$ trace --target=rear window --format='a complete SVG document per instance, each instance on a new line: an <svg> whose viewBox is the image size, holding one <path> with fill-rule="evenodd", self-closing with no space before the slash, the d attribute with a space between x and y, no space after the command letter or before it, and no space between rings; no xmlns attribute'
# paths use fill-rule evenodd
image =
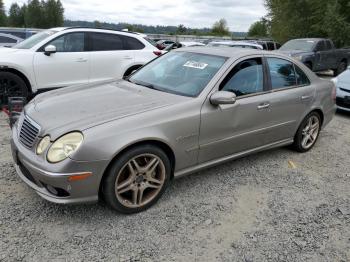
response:
<svg viewBox="0 0 350 262"><path fill-rule="evenodd" d="M124 50L140 50L144 48L145 46L145 45L135 38L126 36L121 36L124 41Z"/></svg>

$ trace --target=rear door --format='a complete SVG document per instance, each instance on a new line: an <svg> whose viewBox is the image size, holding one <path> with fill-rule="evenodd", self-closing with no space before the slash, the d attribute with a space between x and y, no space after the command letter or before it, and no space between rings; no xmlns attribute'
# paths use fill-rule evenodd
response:
<svg viewBox="0 0 350 262"><path fill-rule="evenodd" d="M90 75L90 82L108 80L116 78L122 78L127 69L131 67L134 63L135 59L135 55L133 50L128 50L127 44L125 40L125 36L117 34L107 33L99 33L95 32L93 33L89 33L90 39L91 62Z"/></svg>
<svg viewBox="0 0 350 262"><path fill-rule="evenodd" d="M89 54L86 50L86 34L83 32L72 32L59 36L42 47L35 53L33 62L34 70L38 88L40 89L45 88L58 88L72 85L89 83ZM50 55L45 55L44 48L49 45L55 45L57 52Z"/></svg>
<svg viewBox="0 0 350 262"><path fill-rule="evenodd" d="M289 61L278 57L267 57L266 59L268 68L271 91L269 95L270 107L270 112L267 120L272 126L268 139L269 142L279 141L293 138L300 121L310 109L315 95L315 88L311 85L309 80L305 73L296 65Z"/></svg>

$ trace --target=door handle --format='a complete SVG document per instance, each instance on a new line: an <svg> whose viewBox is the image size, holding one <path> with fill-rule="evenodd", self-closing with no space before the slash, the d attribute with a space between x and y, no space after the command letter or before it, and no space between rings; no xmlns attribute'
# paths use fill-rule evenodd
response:
<svg viewBox="0 0 350 262"><path fill-rule="evenodd" d="M303 95L305 96L301 96L301 100L304 100L302 101L307 100L308 100L312 97L311 96Z"/></svg>
<svg viewBox="0 0 350 262"><path fill-rule="evenodd" d="M79 63L83 62L87 62L88 60L84 58L79 58L75 61L77 62L81 62Z"/></svg>
<svg viewBox="0 0 350 262"><path fill-rule="evenodd" d="M124 56L123 59L128 60L134 59L130 56Z"/></svg>
<svg viewBox="0 0 350 262"><path fill-rule="evenodd" d="M259 110L266 109L270 107L270 104L268 103L265 103L258 105L257 109Z"/></svg>

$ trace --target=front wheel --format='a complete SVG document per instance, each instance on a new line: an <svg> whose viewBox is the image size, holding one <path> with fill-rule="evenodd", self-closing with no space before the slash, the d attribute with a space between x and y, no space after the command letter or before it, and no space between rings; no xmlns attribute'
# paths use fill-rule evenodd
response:
<svg viewBox="0 0 350 262"><path fill-rule="evenodd" d="M319 114L315 112L313 112L308 115L305 118L301 124L295 136L293 146L294 149L299 152L306 152L310 150L315 144L319 136L320 131L321 127L321 122Z"/></svg>
<svg viewBox="0 0 350 262"><path fill-rule="evenodd" d="M170 181L171 167L170 162L164 151L159 148L152 145L142 145L131 149L123 154L112 164L102 185L102 191L105 201L113 208L120 212L129 214L143 211L151 206L161 197Z"/></svg>
<svg viewBox="0 0 350 262"><path fill-rule="evenodd" d="M26 99L29 97L29 93L27 85L25 83L22 78L17 75L10 72L0 72L0 104L7 105L8 103L8 98L11 97L25 97Z"/></svg>

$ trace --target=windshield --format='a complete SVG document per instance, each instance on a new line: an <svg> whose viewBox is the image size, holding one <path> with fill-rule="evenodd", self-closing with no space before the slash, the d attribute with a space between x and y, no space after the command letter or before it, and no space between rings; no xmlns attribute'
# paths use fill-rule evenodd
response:
<svg viewBox="0 0 350 262"><path fill-rule="evenodd" d="M312 51L315 44L315 41L311 40L291 40L284 44L279 50L284 51L296 50L307 51Z"/></svg>
<svg viewBox="0 0 350 262"><path fill-rule="evenodd" d="M193 97L198 96L205 87L222 66L228 58L224 57L188 52L172 52L166 54L155 60L138 71L130 77L129 81L141 85L154 89L166 92Z"/></svg>
<svg viewBox="0 0 350 262"><path fill-rule="evenodd" d="M12 48L19 49L29 49L33 47L45 39L56 33L55 31L47 30L42 32L41 32L34 35L16 45Z"/></svg>

